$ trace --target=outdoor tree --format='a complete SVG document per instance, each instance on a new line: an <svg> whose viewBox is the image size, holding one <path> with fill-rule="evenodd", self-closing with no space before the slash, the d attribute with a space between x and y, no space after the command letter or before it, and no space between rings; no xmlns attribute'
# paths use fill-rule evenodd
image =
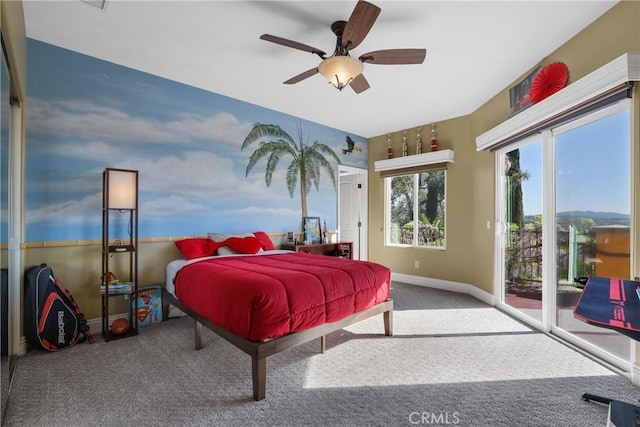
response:
<svg viewBox="0 0 640 427"><path fill-rule="evenodd" d="M413 177L409 175L404 176L399 176L392 178L391 185L391 222L402 227L413 220L413 202L414 198L413 185Z"/></svg>
<svg viewBox="0 0 640 427"><path fill-rule="evenodd" d="M522 171L520 167L520 154L519 149L507 152L506 156L509 167L506 173L508 189L507 187L507 194L509 201L507 205L508 211L507 221L511 223L516 224L518 228L522 228L524 223L524 208L522 188L522 182L529 179L530 175L528 171Z"/></svg>
<svg viewBox="0 0 640 427"><path fill-rule="evenodd" d="M419 174L419 185L421 189L426 189L426 196L424 200L420 200L421 207L430 224L434 224L438 217L438 213L443 211L441 204L444 201L445 193L444 173L430 172ZM425 193L423 190L421 194Z"/></svg>

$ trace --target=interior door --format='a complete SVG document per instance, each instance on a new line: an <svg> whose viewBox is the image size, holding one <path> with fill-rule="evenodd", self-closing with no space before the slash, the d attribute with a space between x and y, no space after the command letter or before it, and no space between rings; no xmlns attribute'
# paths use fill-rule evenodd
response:
<svg viewBox="0 0 640 427"><path fill-rule="evenodd" d="M339 198L339 232L340 240L353 242L353 259L367 260L366 242L367 226L367 208L366 183L367 171L353 168L340 170Z"/></svg>

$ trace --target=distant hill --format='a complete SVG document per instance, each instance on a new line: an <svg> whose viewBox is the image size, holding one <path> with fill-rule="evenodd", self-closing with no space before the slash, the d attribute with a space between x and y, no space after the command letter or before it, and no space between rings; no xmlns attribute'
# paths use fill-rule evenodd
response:
<svg viewBox="0 0 640 427"><path fill-rule="evenodd" d="M568 211L557 213L558 222L562 225L566 225L575 223L583 218L589 218L593 220L597 226L602 225L630 225L630 215L613 212L585 211ZM530 222L534 220L535 216L533 215L527 215L525 218L525 222Z"/></svg>
<svg viewBox="0 0 640 427"><path fill-rule="evenodd" d="M569 211L565 212L561 212L556 215L559 217L567 217L590 218L595 220L598 219L614 219L629 220L630 215L613 212L607 212L585 211Z"/></svg>

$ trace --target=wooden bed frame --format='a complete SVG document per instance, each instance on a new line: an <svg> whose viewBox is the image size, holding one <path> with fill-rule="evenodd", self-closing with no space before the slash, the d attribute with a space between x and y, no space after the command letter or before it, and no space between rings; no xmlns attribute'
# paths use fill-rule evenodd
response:
<svg viewBox="0 0 640 427"><path fill-rule="evenodd" d="M390 299L358 313L353 314L339 321L325 324L303 331L291 334L272 340L261 342L253 342L232 333L214 324L207 319L194 312L174 296L163 289L163 302L176 306L195 320L195 350L203 349L201 324L205 326L250 356L252 361L253 397L256 401L264 399L266 392L266 361L267 357L320 337L321 353L325 353L326 347L325 335L360 321L379 314L383 314L385 336L392 336L393 301Z"/></svg>

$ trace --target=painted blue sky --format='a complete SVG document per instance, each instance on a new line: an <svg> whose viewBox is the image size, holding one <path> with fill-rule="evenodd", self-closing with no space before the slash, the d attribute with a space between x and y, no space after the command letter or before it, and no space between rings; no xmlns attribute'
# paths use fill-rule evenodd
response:
<svg viewBox="0 0 640 427"><path fill-rule="evenodd" d="M257 144L241 152L240 147L254 122L279 125L298 142L298 126L302 129L305 145L318 141L331 146L345 165L367 169L368 150L364 138L257 106L28 39L28 105L26 157L26 203L27 241L94 239L100 238L101 218L101 176L105 166L139 170L140 237L194 235L213 231L228 232L299 230L301 216L299 186L291 199L283 175L291 159L283 158L276 170L271 187L267 188L264 181L264 160L245 178L245 167ZM323 176L319 191L312 189L307 198L309 214L326 220L330 229L336 226L336 192L328 176ZM342 153L348 134L362 151L347 155Z"/></svg>
<svg viewBox="0 0 640 427"><path fill-rule="evenodd" d="M630 214L630 112L626 110L614 114L595 122L558 135L556 139L556 212L577 211L588 211L611 212ZM536 215L542 213L542 200L541 196L542 182L542 150L541 141L521 148L520 157L521 169L530 172L530 178L523 182L524 206L525 215Z"/></svg>

